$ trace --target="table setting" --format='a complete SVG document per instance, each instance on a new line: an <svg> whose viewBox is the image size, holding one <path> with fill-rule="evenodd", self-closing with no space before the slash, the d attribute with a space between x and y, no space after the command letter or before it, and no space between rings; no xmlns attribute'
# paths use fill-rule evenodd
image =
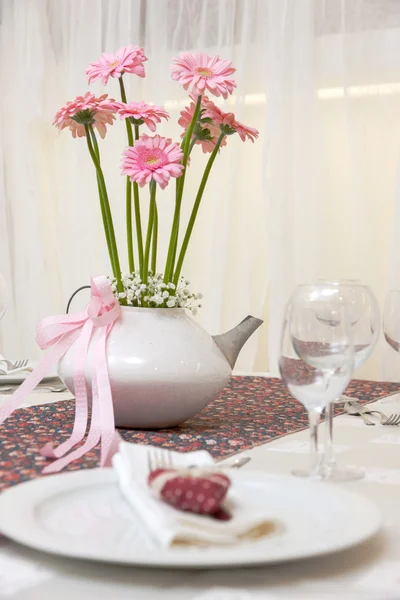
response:
<svg viewBox="0 0 400 600"><path fill-rule="evenodd" d="M87 146L97 185L101 215L112 275L95 275L69 298L66 313L43 318L37 325L36 342L44 352L42 360L0 356L0 597L39 599L131 597L204 600L280 598L393 598L400 596L400 550L396 547L400 528L400 469L396 449L400 442L400 383L356 380L352 374L372 355L381 331L380 307L371 288L359 280L319 280L295 286L284 310L279 353L279 377L235 374L233 370L242 348L264 323L250 314L226 332L210 335L192 317L201 306L202 293L194 293L181 271L213 162L231 138L255 142L259 131L239 122L233 113L226 113L206 95L228 98L236 87L232 62L200 53L183 52L173 59L170 76L189 93L188 106L180 112L181 143L159 135L149 136L169 115L163 107L126 100L125 76L145 77L145 50L131 44L111 55L105 54L86 68L88 83L118 79L121 101L88 92L68 102L56 113L53 124ZM127 273L123 273L97 135L102 139L118 117L125 125L128 145L122 155L126 208ZM158 195L175 179L175 201L163 272L158 241ZM199 147L209 156L185 227L181 212L186 174ZM390 348L400 352L400 291L390 291L384 312L383 333ZM73 299L84 287L91 291L86 309L75 311ZM0 278L0 318L4 316L8 299L4 278ZM143 228L141 215L146 207L149 212Z"/></svg>

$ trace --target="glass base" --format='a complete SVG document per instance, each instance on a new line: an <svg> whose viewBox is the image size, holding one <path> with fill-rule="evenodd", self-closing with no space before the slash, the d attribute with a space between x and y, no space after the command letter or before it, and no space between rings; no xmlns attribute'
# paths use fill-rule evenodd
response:
<svg viewBox="0 0 400 600"><path fill-rule="evenodd" d="M310 469L305 468L301 468L297 469L297 468L291 470L292 475L297 476L295 477L300 477L309 479L311 481L319 481L323 479L323 474L320 472L311 471Z"/></svg>
<svg viewBox="0 0 400 600"><path fill-rule="evenodd" d="M356 466L352 466L340 467L335 464L333 465L322 465L320 473L321 473L321 479L328 481L341 482L356 481L365 478L365 473L364 469Z"/></svg>
<svg viewBox="0 0 400 600"><path fill-rule="evenodd" d="M322 464L318 472L312 471L310 469L304 468L292 469L292 475L308 479L312 481L322 481L343 482L356 481L365 478L365 473L364 469L355 466L339 467L336 464L331 466L325 465Z"/></svg>

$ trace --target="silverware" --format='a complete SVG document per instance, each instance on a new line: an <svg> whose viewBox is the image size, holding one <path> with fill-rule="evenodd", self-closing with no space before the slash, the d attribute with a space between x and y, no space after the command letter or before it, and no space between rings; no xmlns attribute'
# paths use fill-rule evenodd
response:
<svg viewBox="0 0 400 600"><path fill-rule="evenodd" d="M345 395L341 395L341 396L333 402L336 404L342 404L344 403L357 401L357 398L352 397Z"/></svg>
<svg viewBox="0 0 400 600"><path fill-rule="evenodd" d="M366 426L374 426L375 424L374 422L370 421L367 417L363 408L360 404L361 408L362 409L354 407L351 402L346 402L344 408L347 413L351 415L360 416L361 416Z"/></svg>
<svg viewBox="0 0 400 600"><path fill-rule="evenodd" d="M239 458L235 459L232 463L220 464L222 465L215 465L221 468L234 468L238 469L242 467L251 461L251 457L246 456Z"/></svg>
<svg viewBox="0 0 400 600"><path fill-rule="evenodd" d="M218 463L210 465L197 465L195 464L189 465L189 468L193 468L205 466L203 467L207 469L209 468L224 469L238 469L242 467L250 461L252 457L244 456L245 457L238 458L231 462L227 463Z"/></svg>
<svg viewBox="0 0 400 600"><path fill-rule="evenodd" d="M43 390L52 392L56 393L60 392L67 391L68 388L63 384L58 384L60 385L40 385L35 388L35 390ZM17 385L13 386L0 386L0 394L2 393L6 393L15 391L19 386L20 385Z"/></svg>
<svg viewBox="0 0 400 600"><path fill-rule="evenodd" d="M147 457L148 465L148 469L149 473L157 469L164 468L170 468L174 466L171 454L168 452L164 452L156 449L149 450Z"/></svg>
<svg viewBox="0 0 400 600"><path fill-rule="evenodd" d="M149 473L160 468L170 468L175 467L172 456L169 452L165 452L155 449L149 450L147 457L148 467ZM207 464L202 465L197 464L185 465L178 465L191 469L195 468L214 469L220 470L223 469L238 469L242 467L250 461L252 457L245 456L235 459L234 461L227 463L218 463L209 465Z"/></svg>
<svg viewBox="0 0 400 600"><path fill-rule="evenodd" d="M56 385L52 385L54 386L48 385L40 385L36 388L34 389L44 390L48 390L55 393L63 392L68 390L67 386L63 384L60 384Z"/></svg>
<svg viewBox="0 0 400 600"><path fill-rule="evenodd" d="M389 416L385 422L381 421L381 424L385 426L387 425L392 426L399 426L400 424L400 415L398 414L393 414Z"/></svg>
<svg viewBox="0 0 400 600"><path fill-rule="evenodd" d="M400 414L394 413L388 416L381 411L375 409L369 408L362 406L358 401L352 401L348 403L348 404L361 415L378 414L380 418L381 424L385 426L396 426L400 425Z"/></svg>
<svg viewBox="0 0 400 600"><path fill-rule="evenodd" d="M28 364L28 359L23 359L15 361L15 363L11 363L11 362L5 359L0 359L0 363L6 363L7 367L7 371L3 369L0 368L0 375L7 375L14 371L18 369L24 369Z"/></svg>
<svg viewBox="0 0 400 600"><path fill-rule="evenodd" d="M28 363L28 359L21 359L14 362L14 363L4 358L0 358L0 363L6 363L7 367L8 370L12 370L16 368L25 367Z"/></svg>

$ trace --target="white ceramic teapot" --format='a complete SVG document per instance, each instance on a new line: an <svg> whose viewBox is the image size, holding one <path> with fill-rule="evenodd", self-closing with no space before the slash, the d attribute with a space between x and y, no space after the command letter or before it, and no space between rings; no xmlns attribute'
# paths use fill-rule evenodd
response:
<svg viewBox="0 0 400 600"><path fill-rule="evenodd" d="M203 409L227 385L239 352L249 337L263 322L259 319L249 316L233 329L224 334L212 337L181 308L155 308L121 307L121 316L114 325L107 341L108 368L113 400L116 426L131 428L163 428L180 424ZM70 390L74 391L73 379L76 341L59 362L59 374ZM91 367L94 342L98 332L93 335L89 348L86 367L86 380L90 398L91 388Z"/></svg>

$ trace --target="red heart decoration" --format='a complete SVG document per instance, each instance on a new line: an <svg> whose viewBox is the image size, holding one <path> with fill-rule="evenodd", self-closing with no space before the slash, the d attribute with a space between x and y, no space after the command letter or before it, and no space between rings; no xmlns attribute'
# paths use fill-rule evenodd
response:
<svg viewBox="0 0 400 600"><path fill-rule="evenodd" d="M230 486L230 479L222 473L195 469L186 470L172 469L158 469L150 473L148 480L149 486L158 493L160 499L177 509L198 514L210 515L222 520L230 519L229 515L221 506Z"/></svg>

